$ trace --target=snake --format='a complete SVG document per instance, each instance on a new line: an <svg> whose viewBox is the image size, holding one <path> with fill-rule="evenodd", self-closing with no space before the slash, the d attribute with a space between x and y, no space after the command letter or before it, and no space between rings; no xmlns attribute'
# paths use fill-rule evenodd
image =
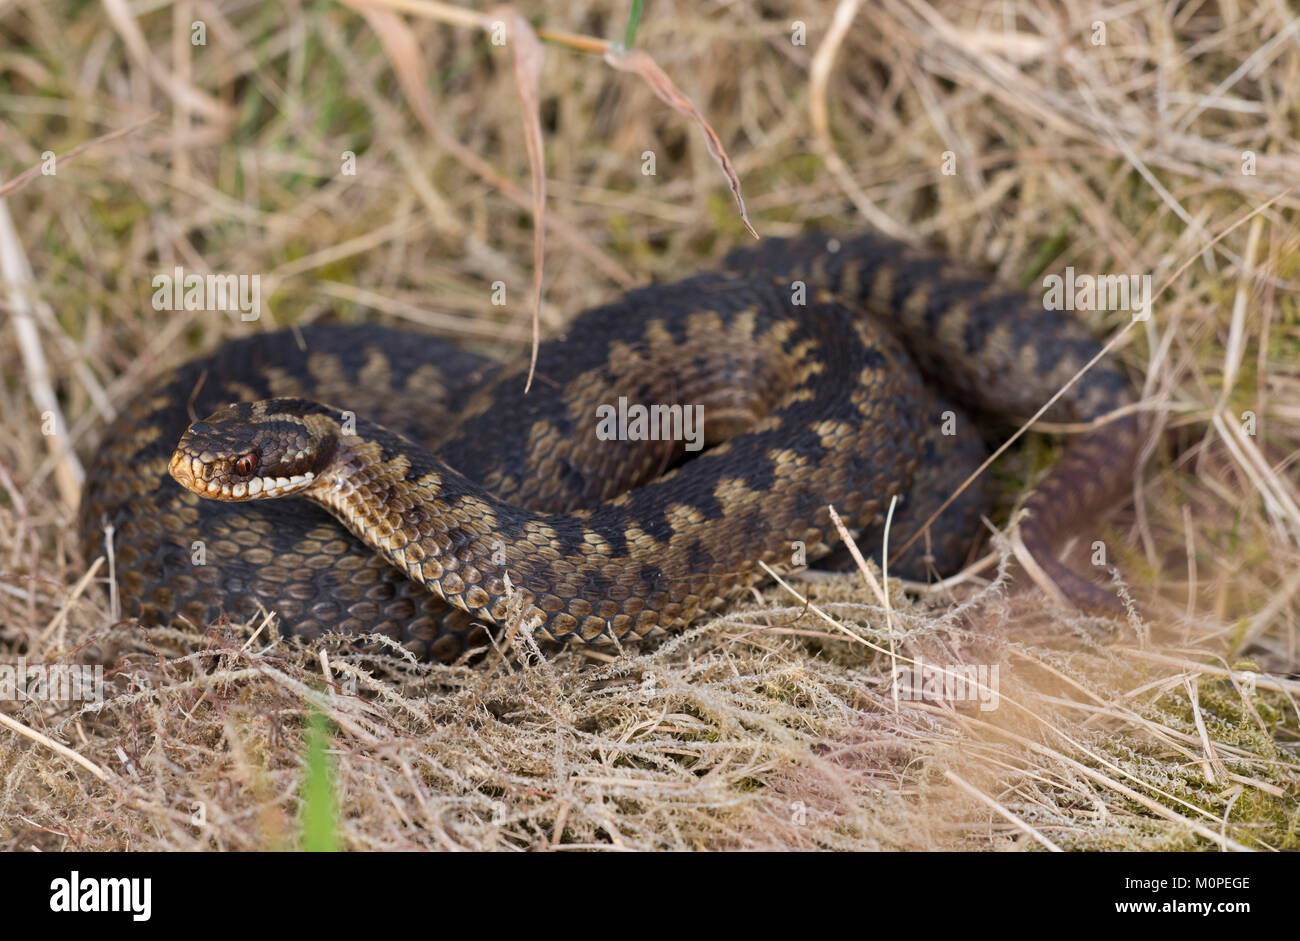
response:
<svg viewBox="0 0 1300 941"><path fill-rule="evenodd" d="M152 380L108 428L88 470L79 523L87 554L109 554L124 618L145 626L208 623L274 613L283 632L309 640L329 634L383 635L421 658L451 661L512 625L548 640L636 641L695 624L780 570L834 556L843 549L836 517L865 553L887 559L889 577L933 581L965 566L996 494L982 468L997 430L1035 415L1083 427L1022 501L1018 533L1033 562L1076 607L1108 616L1123 612L1115 594L1057 558L1063 540L1090 535L1131 481L1140 443L1134 386L1082 321L942 256L875 234L836 237L813 233L731 252L716 270L636 289L575 317L564 332L539 345L531 391L526 357L497 361L436 337L365 323L315 323L243 336Z"/></svg>

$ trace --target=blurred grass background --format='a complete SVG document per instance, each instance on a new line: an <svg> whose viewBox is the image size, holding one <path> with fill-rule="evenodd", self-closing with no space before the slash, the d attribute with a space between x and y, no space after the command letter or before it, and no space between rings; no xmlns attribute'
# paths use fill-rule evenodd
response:
<svg viewBox="0 0 1300 941"><path fill-rule="evenodd" d="M1121 626L1060 613L1035 591L969 584L880 610L856 573L800 584L834 625L780 589L686 636L620 656L573 649L541 662L525 648L489 669L424 665L276 642L273 625L228 625L149 636L114 618L105 572L75 544L76 477L106 422L161 369L243 333L325 317L409 324L502 357L527 351L533 230L528 153L509 49L417 2L401 14L425 74L436 127L422 127L370 22L337 2L103 2L0 4L0 186L56 154L56 171L2 191L0 389L0 656L33 662L109 662L108 704L0 703L0 845L10 849L264 848L298 844L308 704L326 697L341 843L347 848L1296 848L1300 473L1300 240L1295 227L1300 169L1300 26L1282 0L1098 8L1085 2L647 2L636 39L716 129L742 182L750 216L762 236L881 226L1032 291L1046 271L1150 273L1165 290L1150 322L1128 331L1117 354L1144 390L1152 437L1129 505L1113 516L1110 549L1145 617ZM547 44L539 91L548 199L543 332L630 286L700 271L749 238L701 134L638 79L568 45ZM992 713L892 700L889 666L863 642L937 662L999 664L1004 705ZM174 268L262 275L267 312L251 326L232 314L154 311L151 278ZM614 41L624 37L631 0L514 6L533 26ZM995 468L1010 502L1054 455L1053 439L1035 436ZM1127 314L1083 313L1101 335L1122 327ZM138 124L68 160L74 147ZM508 284L506 307L489 301L496 280Z"/></svg>

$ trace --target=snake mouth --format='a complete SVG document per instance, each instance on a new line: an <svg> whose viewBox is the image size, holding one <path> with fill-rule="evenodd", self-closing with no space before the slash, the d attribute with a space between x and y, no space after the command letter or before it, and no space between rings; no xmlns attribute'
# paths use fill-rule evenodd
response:
<svg viewBox="0 0 1300 941"><path fill-rule="evenodd" d="M198 460L179 450L173 456L169 464L169 473L177 483L194 493L205 498L229 502L285 496L305 489L315 481L315 474L310 471L290 476L268 476L236 481L204 478L203 473L204 465Z"/></svg>

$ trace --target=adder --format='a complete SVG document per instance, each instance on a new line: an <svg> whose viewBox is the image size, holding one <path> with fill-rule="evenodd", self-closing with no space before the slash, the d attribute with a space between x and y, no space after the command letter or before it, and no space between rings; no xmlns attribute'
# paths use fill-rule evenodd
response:
<svg viewBox="0 0 1300 941"><path fill-rule="evenodd" d="M547 638L637 639L695 622L762 579L760 561L776 567L825 556L838 540L827 509L834 505L865 551L880 547L885 509L898 497L889 545L911 550L890 560L890 573L921 580L961 568L992 497L984 474L913 540L918 528L988 455L976 416L1025 419L1066 384L1100 349L1082 322L943 259L870 234L841 240L815 235L732 253L720 272L640 289L581 315L540 349L538 381L524 395L524 362L500 365L437 339L375 326L315 325L240 338L157 379L110 427L90 470L80 519L89 554L101 552L109 531L125 614L145 625L274 612L286 632L310 638L328 631L386 634L420 655L449 661L513 617ZM1103 357L1045 413L1054 422L1108 421L1069 441L1057 463L1024 502L1021 538L1040 567L1080 608L1119 612L1116 596L1063 565L1053 553L1067 535L1087 535L1130 480L1140 438L1132 388L1117 363ZM681 440L611 440L598 432L597 410L620 400L703 409L705 449L694 452Z"/></svg>

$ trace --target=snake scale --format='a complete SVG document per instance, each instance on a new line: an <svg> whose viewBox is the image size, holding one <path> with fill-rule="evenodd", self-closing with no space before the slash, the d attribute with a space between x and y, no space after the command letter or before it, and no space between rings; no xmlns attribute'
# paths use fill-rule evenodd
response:
<svg viewBox="0 0 1300 941"><path fill-rule="evenodd" d="M873 235L838 240L813 235L734 252L719 272L644 288L578 316L564 335L542 344L534 389L523 394L526 362L501 365L434 338L372 326L314 325L245 337L163 375L119 415L95 456L82 502L81 533L89 555L103 551L109 533L125 615L147 625L276 612L286 633L312 638L328 631L386 634L424 658L452 659L515 616L548 638L631 639L694 622L763 578L759 562L786 567L801 548L810 562L830 552L837 538L826 507L834 505L866 551L880 547L884 512L899 497L889 545L900 548L988 454L974 416L1029 417L1100 350L1081 322L947 261ZM1116 598L1059 563L1053 550L1112 503L1130 479L1140 439L1131 412L1072 439L1026 502L1021 538L1043 571L1080 607L1116 611ZM960 569L992 499L984 474L947 508L901 558L890 558L890 573L921 579ZM598 408L620 402L702 407L704 449L693 451L684 440L610 440L598 431ZM1090 422L1134 402L1135 392L1115 362L1102 358L1045 415L1055 422Z"/></svg>

